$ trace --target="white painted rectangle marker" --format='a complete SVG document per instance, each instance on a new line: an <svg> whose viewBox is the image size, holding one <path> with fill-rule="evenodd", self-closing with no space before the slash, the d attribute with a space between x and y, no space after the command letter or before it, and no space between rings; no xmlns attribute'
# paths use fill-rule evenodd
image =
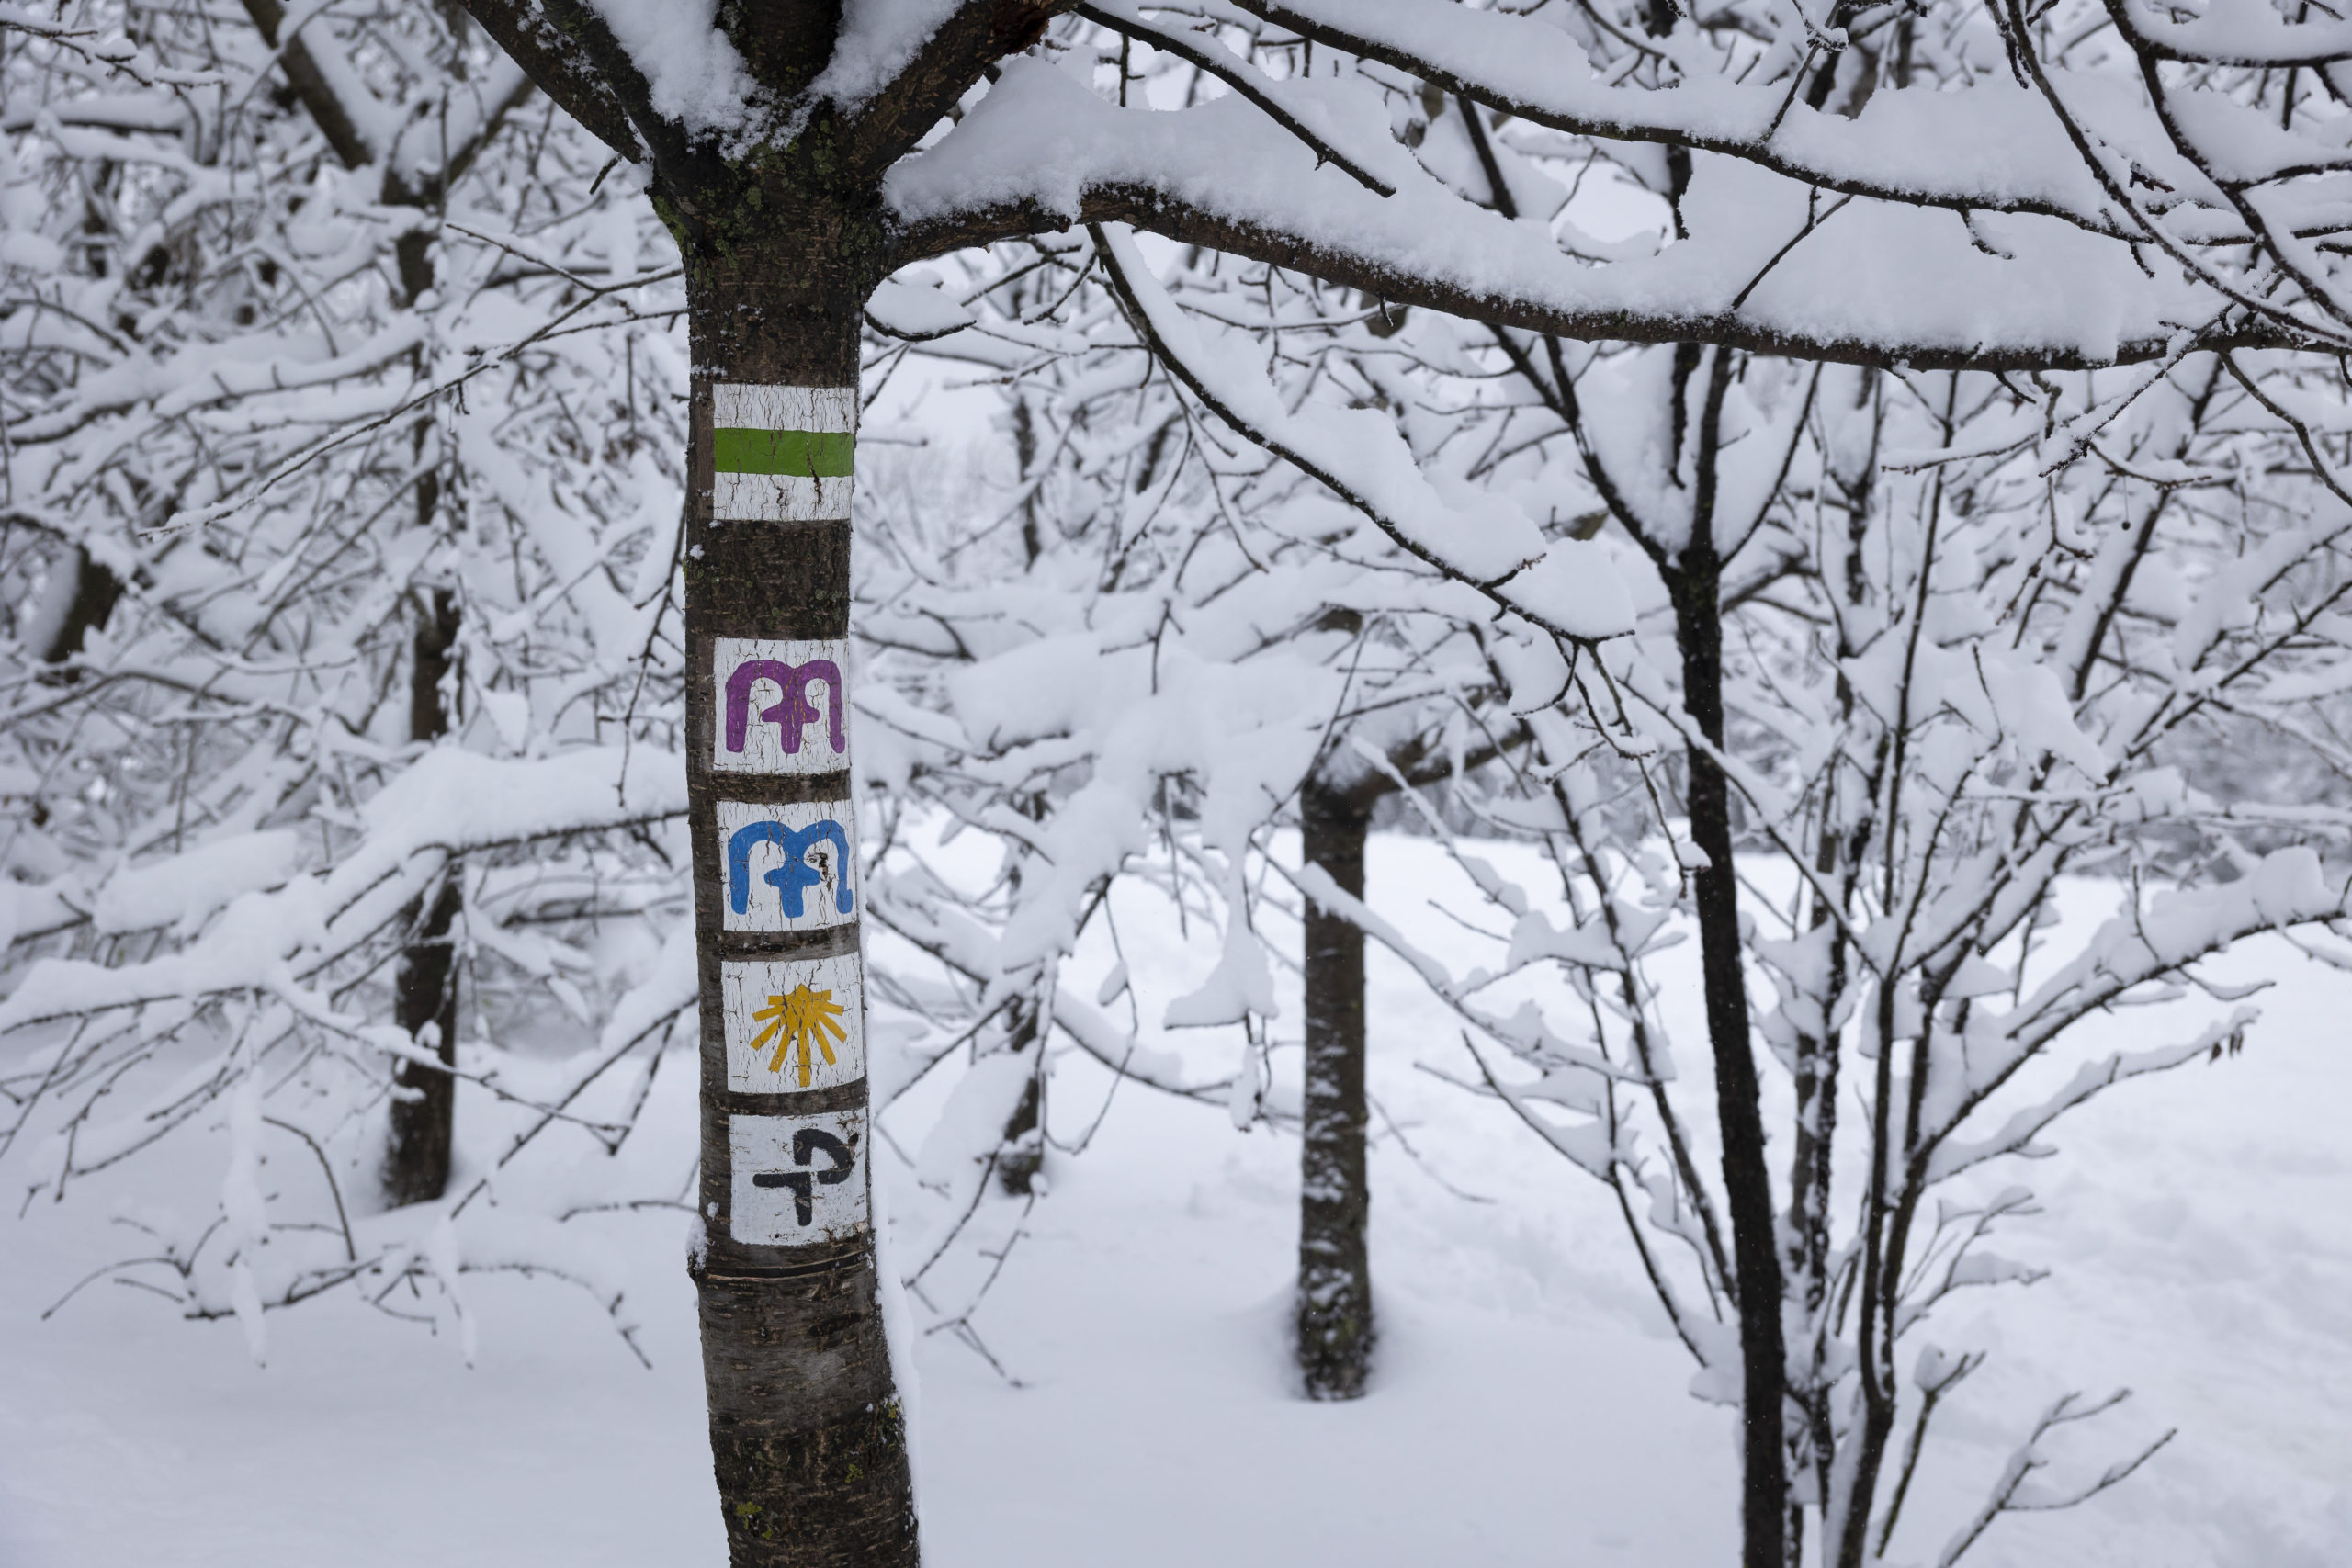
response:
<svg viewBox="0 0 2352 1568"><path fill-rule="evenodd" d="M714 387L712 437L714 518L718 521L793 521L847 518L850 514L857 401L854 389L720 384Z"/></svg>
<svg viewBox="0 0 2352 1568"><path fill-rule="evenodd" d="M720 800L716 807L718 854L722 870L723 929L731 931L802 931L844 925L857 918L854 822L850 800L772 805Z"/></svg>
<svg viewBox="0 0 2352 1568"><path fill-rule="evenodd" d="M866 1070L859 955L850 953L817 959L722 963L720 977L729 1089L737 1093L779 1093L828 1089L857 1081Z"/></svg>
<svg viewBox="0 0 2352 1568"><path fill-rule="evenodd" d="M798 1116L734 1115L729 1118L730 1184L729 1235L736 1242L753 1245L789 1246L842 1240L865 1232L870 1221L865 1111L853 1111Z"/></svg>
<svg viewBox="0 0 2352 1568"><path fill-rule="evenodd" d="M715 771L781 775L822 773L847 769L849 755L847 696L848 657L846 640L784 640L721 637L714 638L714 703L712 766Z"/></svg>

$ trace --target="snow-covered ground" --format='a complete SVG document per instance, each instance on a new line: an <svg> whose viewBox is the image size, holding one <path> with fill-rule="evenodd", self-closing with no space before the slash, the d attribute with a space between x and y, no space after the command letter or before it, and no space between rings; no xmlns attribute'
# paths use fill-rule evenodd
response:
<svg viewBox="0 0 2352 1568"><path fill-rule="evenodd" d="M1718 1568L1732 1559L1734 1454L1730 1415L1687 1397L1691 1367L1646 1303L1612 1213L1586 1181L1500 1113L1415 1066L1462 1067L1447 1022L1399 965L1374 964L1374 1092L1421 1157L1384 1135L1376 1151L1374 1241L1384 1329L1378 1383L1360 1404L1310 1406L1288 1392L1281 1328L1295 1239L1295 1143L1262 1129L1239 1134L1222 1112L1123 1086L1084 1156L1062 1159L978 1326L1017 1387L946 1334L921 1348L920 1457L927 1560L941 1568L1101 1564L1604 1564ZM268 1367L257 1370L234 1323L190 1325L137 1290L93 1288L44 1323L37 1315L85 1270L121 1253L102 1180L62 1207L43 1202L0 1226L0 1557L6 1568L148 1565L718 1564L724 1558L707 1464L681 1215L662 1212L597 1220L620 1253L650 1371L630 1358L594 1303L564 1286L469 1276L479 1349L469 1369L451 1341L338 1299L272 1318ZM1969 1561L1994 1566L2217 1564L2338 1568L2352 1558L2352 979L2267 942L2231 955L2228 977L2277 979L2243 1055L2124 1089L2061 1127L2058 1156L2030 1171L2047 1213L2005 1234L2005 1254L2054 1269L2040 1285L1989 1292L1931 1327L1938 1343L1994 1351L1939 1430L1894 1560L1928 1562L2036 1409L2066 1389L2134 1388L2132 1404L2075 1451L2088 1466L2168 1426L2181 1435L2131 1483L2075 1513L2002 1521ZM1373 852L1374 900L1436 944L1450 939L1417 899L1445 878L1430 844L1384 839ZM658 1168L691 1158L691 1075L666 1071L632 1156ZM194 1139L111 1179L180 1179L198 1200L220 1184L219 1150ZM2086 1047L2184 1036L2211 1004L2188 1002L2108 1020ZM1108 1077L1075 1057L1057 1069L1055 1124L1072 1136L1102 1110ZM1169 978L1208 962L1163 933L1143 967ZM891 1119L910 1148L928 1112L921 1092Z"/></svg>

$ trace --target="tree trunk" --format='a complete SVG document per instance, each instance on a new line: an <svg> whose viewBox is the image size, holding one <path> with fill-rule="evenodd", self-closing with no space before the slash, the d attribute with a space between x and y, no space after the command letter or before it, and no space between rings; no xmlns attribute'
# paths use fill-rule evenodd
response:
<svg viewBox="0 0 2352 1568"><path fill-rule="evenodd" d="M93 558L85 547L74 545L65 558L74 575L71 598L40 655L45 664L62 664L83 654L89 633L104 627L122 592L123 584L111 570Z"/></svg>
<svg viewBox="0 0 2352 1568"><path fill-rule="evenodd" d="M1295 1324L1298 1359L1306 1395L1317 1400L1354 1399L1363 1393L1375 1332L1366 1235L1369 1203L1366 1151L1364 939L1361 927L1308 901L1305 922L1305 1081L1300 1248ZM1324 868L1344 892L1362 899L1369 809L1353 795L1310 781L1302 793L1303 859Z"/></svg>
<svg viewBox="0 0 2352 1568"><path fill-rule="evenodd" d="M1009 1002L1003 1049L1012 1053L1035 1052L1032 1074L1003 1128L995 1167L1001 1190L1008 1196L1033 1197L1045 1154L1044 1090L1047 1062L1039 1043L1046 1032L1045 969L1033 970L1027 990ZM1035 456L1035 438L1024 403L1016 404L1016 436L1024 477ZM1015 798L1015 807L1034 821L1042 822L1046 815L1046 796L1041 791ZM1038 556L1034 493L1024 503L1024 538L1033 568ZM1010 889L1017 897L1024 864L1017 857L1008 873Z"/></svg>
<svg viewBox="0 0 2352 1568"><path fill-rule="evenodd" d="M463 863L451 861L437 886L409 907L403 923L409 934L395 974L395 1023L413 1042L436 1053L445 1071L406 1058L394 1066L384 1170L385 1197L394 1206L441 1200L447 1189L453 1156L456 1094L455 1066L458 1011L453 933L462 908ZM454 716L454 694L445 691L461 627L461 604L453 590L424 590L412 644L409 733L412 740L431 744L449 733ZM405 234L394 243L402 307L410 309L435 282L428 233ZM440 479L429 470L416 481L414 524L428 532L436 523ZM413 450L421 455L431 437L430 419L420 419L413 429ZM427 367L422 347L413 356L420 376ZM274 39L277 24L274 16L264 28Z"/></svg>
<svg viewBox="0 0 2352 1568"><path fill-rule="evenodd" d="M1045 1152L1043 1119L1044 1054L1038 1051L1033 1072L1004 1126L996 1168L1001 1189L1005 1195L1024 1198L1035 1195ZM1008 1009L1006 1050L1016 1053L1031 1052L1037 1044L1041 1032L1040 999L1033 996L1016 998Z"/></svg>
<svg viewBox="0 0 2352 1568"><path fill-rule="evenodd" d="M1733 1235L1743 1371L1743 1568L1781 1568L1786 1558L1787 1469L1782 1409L1786 1384L1781 1315L1782 1283L1745 979L1727 781L1710 751L1695 746L1687 749L1687 806L1690 837L1708 863L1692 874L1693 896L1701 944L1704 1004L1714 1069L1725 1195ZM1721 566L1701 524L1696 539L1667 575L1683 668L1685 710L1702 737L1719 751L1724 732L1720 605Z"/></svg>
<svg viewBox="0 0 2352 1568"><path fill-rule="evenodd" d="M455 1066L458 1010L453 932L462 908L462 865L453 861L435 886L409 907L403 923L409 933L395 975L395 1023L414 1043L437 1055L442 1070L405 1058L394 1065L383 1179L386 1199L395 1206L440 1200L449 1181L454 1134L455 1080L447 1069ZM429 743L449 729L448 705L443 691L460 625L457 598L449 590L432 590L421 612L413 640L411 680L411 736ZM421 512L434 504L431 499L420 499Z"/></svg>
<svg viewBox="0 0 2352 1568"><path fill-rule="evenodd" d="M722 1513L735 1568L793 1564L895 1568L919 1560L903 1417L885 1337L872 1216L858 886L846 724L851 478L863 296L840 215L814 210L737 227L730 246L686 243L694 369L686 584L688 771L702 1018L701 1233L689 1265L698 1291L711 1438Z"/></svg>

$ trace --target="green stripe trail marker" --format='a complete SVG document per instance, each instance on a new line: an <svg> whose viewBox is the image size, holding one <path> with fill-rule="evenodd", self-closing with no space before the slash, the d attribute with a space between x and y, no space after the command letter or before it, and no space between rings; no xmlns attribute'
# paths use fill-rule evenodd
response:
<svg viewBox="0 0 2352 1568"><path fill-rule="evenodd" d="M845 478L852 474L855 437L851 433L734 428L713 429L714 468L717 472L756 475L786 475L814 479Z"/></svg>
<svg viewBox="0 0 2352 1568"><path fill-rule="evenodd" d="M720 383L713 387L711 406L712 514L714 523L842 520L850 515L858 401L853 389Z"/></svg>

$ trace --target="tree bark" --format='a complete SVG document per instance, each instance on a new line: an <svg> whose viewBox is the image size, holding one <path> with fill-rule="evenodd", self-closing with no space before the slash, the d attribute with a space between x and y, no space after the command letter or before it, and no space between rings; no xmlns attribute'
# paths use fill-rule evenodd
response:
<svg viewBox="0 0 2352 1568"><path fill-rule="evenodd" d="M1726 1205L1731 1224L1743 1370L1743 1568L1781 1568L1786 1557L1787 1466L1782 1414L1786 1384L1781 1313L1782 1281L1744 970L1727 781L1710 750L1688 747L1686 803L1691 840L1708 862L1691 874L1700 939L1705 1013L1714 1067ZM1685 710L1709 746L1720 751L1724 731L1720 602L1721 565L1702 524L1667 575L1683 668Z"/></svg>
<svg viewBox="0 0 2352 1568"><path fill-rule="evenodd" d="M1036 41L1057 0L1008 0L952 7L884 89L854 112L816 98L788 133L748 152L692 131L662 112L650 81L596 9L577 0L463 0L469 12L550 96L623 157L652 165L651 197L684 260L692 360L685 574L687 774L702 1027L700 1223L689 1264L698 1292L715 1472L734 1568L792 1564L899 1568L920 1560L904 1422L884 1329L872 1210L856 853L846 725L852 469L864 304L880 280L911 258L884 220L881 178L999 58ZM769 0L720 6L714 19L773 106L796 104L835 51L842 0Z"/></svg>
<svg viewBox="0 0 2352 1568"><path fill-rule="evenodd" d="M1040 1044L1046 1029L1042 971L1033 972L1031 988L1009 1002L1003 1051L1034 1054L1033 1071L1002 1131L995 1168L1001 1192L1011 1197L1035 1197L1045 1155L1044 1097L1047 1061ZM1016 436L1024 477L1035 456L1035 440L1024 403L1017 404ZM1023 538L1033 568L1038 554L1034 494L1024 504ZM1047 805L1042 792L1017 799L1015 807L1034 820L1043 821ZM1017 897L1023 867L1018 859L1008 872L1011 888Z"/></svg>
<svg viewBox="0 0 2352 1568"><path fill-rule="evenodd" d="M65 611L40 656L45 664L63 664L83 653L90 632L104 628L125 586L110 569L92 557L85 547L74 545L58 569L74 571L74 588Z"/></svg>
<svg viewBox="0 0 2352 1568"><path fill-rule="evenodd" d="M455 146L444 144L441 166L424 174L387 159L366 128L372 122L339 95L336 76L323 68L304 37L282 34L287 13L280 0L244 0L244 9L275 57L287 84L345 169L357 170L382 163L381 198L387 206L434 211L526 95L518 90L483 114L468 140ZM409 934L395 974L395 1020L413 1042L429 1024L443 1067L454 1067L458 1011L452 931L462 907L462 866L453 862L437 885L408 908L403 923ZM455 1083L449 1073L405 1059L396 1064L383 1175L387 1198L395 1205L439 1200L447 1187L454 1140ZM426 592L413 640L410 739L429 743L447 735L455 715L442 690L460 628L460 602L446 588ZM422 228L401 235L393 244L398 306L413 310L435 283L433 231ZM416 483L414 521L421 531L436 524L440 479L429 470ZM454 11L443 19L452 28L449 63L460 82L465 75L460 28ZM421 457L432 436L429 414L413 424L413 450ZM422 345L411 356L420 378L427 374L429 355Z"/></svg>
<svg viewBox="0 0 2352 1568"><path fill-rule="evenodd" d="M1001 1190L1008 1196L1026 1198L1036 1194L1035 1181L1044 1163L1043 1097L1045 1066L1043 1052L1038 1053L1033 1072L1004 1126L996 1168ZM1041 1016L1037 998L1021 998L1009 1007L1006 1049L1018 1054L1034 1051L1041 1035Z"/></svg>
<svg viewBox="0 0 2352 1568"><path fill-rule="evenodd" d="M403 923L408 934L395 974L395 1024L415 1044L438 1055L440 1069L406 1058L394 1065L383 1175L386 1198L393 1206L440 1200L448 1184L454 1143L455 1067L458 1016L454 933L462 908L462 864L453 861L434 887L409 907ZM448 704L443 690L460 626L457 597L447 589L428 592L412 640L410 735L429 744L449 729ZM421 512L435 502L420 498Z"/></svg>
<svg viewBox="0 0 2352 1568"><path fill-rule="evenodd" d="M1366 1148L1364 936L1360 926L1308 900L1305 923L1305 1080L1300 1248L1295 1320L1297 1356L1306 1395L1314 1400L1345 1400L1362 1396L1375 1336L1366 1233L1369 1201ZM1343 891L1362 899L1370 808L1360 798L1311 779L1302 793L1303 859L1324 868Z"/></svg>
<svg viewBox="0 0 2352 1568"><path fill-rule="evenodd" d="M694 367L686 584L688 767L702 1021L700 1238L690 1261L699 1300L712 1450L725 1526L735 1568L915 1564L918 1550L904 1425L884 1329L870 1197L858 887L845 720L850 570L849 472L865 285L840 215L812 204L714 246L684 235ZM835 1008L831 1035L813 1010Z"/></svg>
<svg viewBox="0 0 2352 1568"><path fill-rule="evenodd" d="M384 1184L387 1200L395 1206L440 1200L447 1188L453 1158L458 1006L453 932L462 910L463 863L452 860L436 886L408 908L404 923L409 934L395 974L395 1023L413 1043L437 1053L442 1070L405 1058L394 1066L385 1157ZM447 688L461 628L461 602L451 588L422 590L412 645L409 734L413 740L431 744L449 734L455 716L455 694ZM428 236L413 232L395 243L402 306L410 308L435 281ZM438 474L426 471L416 482L414 525L422 532L435 526L440 488ZM413 448L422 455L432 436L430 420L419 420L413 429ZM422 349L415 355L420 375L424 367Z"/></svg>
<svg viewBox="0 0 2352 1568"><path fill-rule="evenodd" d="M396 1205L441 1200L448 1185L454 1150L458 1004L453 932L462 910L463 862L451 861L436 887L411 906L404 923L410 934L396 972L395 1023L420 1045L429 1024L443 1071L409 1059L394 1065L384 1180L388 1201ZM455 693L446 690L462 625L460 598L449 588L424 590L412 642L410 737L428 745L449 734L455 716ZM401 305L411 310L435 281L429 233L404 234L394 244ZM303 75L290 55L286 65L322 127L343 111L330 94ZM422 532L435 526L441 480L428 470L416 483L414 525ZM413 450L422 456L433 435L429 417L413 426ZM393 192L395 205L424 205L403 190ZM420 377L426 368L423 348L413 356ZM299 62L314 77L317 69L305 54ZM277 24L274 17L265 29L274 39ZM275 2L262 0L258 17Z"/></svg>

